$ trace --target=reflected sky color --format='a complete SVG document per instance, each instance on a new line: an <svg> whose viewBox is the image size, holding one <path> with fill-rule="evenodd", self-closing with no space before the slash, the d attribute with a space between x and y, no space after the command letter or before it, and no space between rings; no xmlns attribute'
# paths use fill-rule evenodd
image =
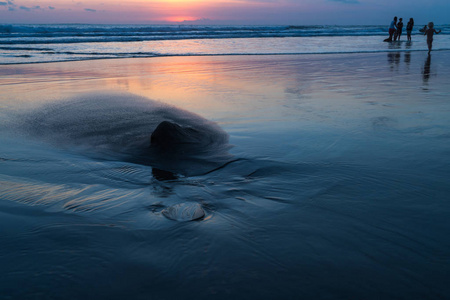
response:
<svg viewBox="0 0 450 300"><path fill-rule="evenodd" d="M431 60L423 50L410 52L326 55L179 57L141 58L0 66L0 190L1 206L0 264L4 273L0 293L14 299L29 299L36 295L57 295L64 299L132 299L148 297L182 299L192 290L196 299L216 299L218 295L234 299L296 299L300 294L306 299L330 299L334 296L352 299L445 299L449 294L448 284L449 214L450 118L449 51L433 51ZM217 123L230 137L230 152L237 160L208 174L161 182L152 177L150 167L124 158L122 150L114 147L97 148L98 141L130 141L143 127L146 133L138 138L149 141L152 118L176 113L180 108ZM166 219L160 212L163 208L187 202L201 204L209 216L203 221L182 223ZM134 94L177 106L175 110L145 110L128 96L99 99L96 94L100 89ZM89 112L85 119L80 112Z"/></svg>
<svg viewBox="0 0 450 300"><path fill-rule="evenodd" d="M334 25L381 24L388 23L394 14L405 18L414 17L418 23L425 23L432 20L437 24L446 24L450 22L449 16L450 2L446 0L438 0L425 2L417 0L399 0L394 2L387 0L321 0L317 1L309 0L242 0L226 1L222 0L204 1L185 1L177 0L163 1L159 0L107 1L94 0L89 2L65 0L52 1L44 0L0 0L0 23L54 23L131 24L140 23L159 24L170 23L179 24L258 25L319 25L323 24Z"/></svg>
<svg viewBox="0 0 450 300"><path fill-rule="evenodd" d="M397 92L396 97L403 97L403 90L396 88L397 82L392 81L390 74L394 72L398 82L408 83L420 90L426 56L415 52L404 54L389 53L386 60L386 54L372 54L376 58L370 73L378 79L374 83L367 82L367 76L355 77L352 73L366 70L364 55L352 55L352 64L349 65L345 55L332 59L322 60L329 55L312 55L305 61L295 59L296 56L273 56L199 57L174 57L142 59L107 60L8 66L2 66L0 74L2 92L5 108L20 101L27 105L38 105L42 102L53 101L68 98L83 93L89 93L101 90L108 91L124 91L167 103L186 110L194 112L210 119L222 118L248 122L255 118L265 118L267 108L273 118L283 119L290 115L296 118L315 116L321 118L322 110L335 110L352 118L354 108L361 115L360 105L365 103L365 99L373 97L382 100ZM430 70L431 78L427 84L445 84L445 78L436 75L443 70L445 59L437 59ZM293 99L297 99L303 108L299 111L287 105ZM345 111L340 108L343 103L348 103L350 98L357 99L357 105L348 105ZM409 97L414 97L420 102L427 94L411 93ZM337 70L341 68L349 69L350 79ZM380 85L390 87L383 91L378 90ZM263 110L255 110L247 105L258 107ZM240 115L240 111L245 111L245 117ZM247 102L246 108L240 106ZM310 111L314 107L315 115ZM363 89L355 88L364 85Z"/></svg>
<svg viewBox="0 0 450 300"><path fill-rule="evenodd" d="M179 107L183 109L214 117L215 112L222 113L230 110L230 105L234 107L238 106L242 100L255 97L262 97L266 99L279 98L288 83L282 83L269 73L262 76L260 67L241 66L242 58L227 57L222 59L203 57L172 57L156 59L106 60L83 62L76 62L14 66L3 66L0 74L3 99L10 99L11 106L18 101L23 101L25 106L30 105L39 105L39 103L68 98L79 94L99 91L121 91L128 92ZM245 79L236 77L238 73L246 73ZM246 58L245 61L259 61L259 58ZM268 64L265 70L276 65ZM47 94L48 89L52 89L52 95ZM21 95L19 99L14 95Z"/></svg>

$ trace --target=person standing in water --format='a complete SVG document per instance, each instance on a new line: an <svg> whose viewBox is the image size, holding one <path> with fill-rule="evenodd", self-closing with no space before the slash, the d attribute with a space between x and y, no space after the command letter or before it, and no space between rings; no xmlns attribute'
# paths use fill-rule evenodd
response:
<svg viewBox="0 0 450 300"><path fill-rule="evenodd" d="M409 22L408 22L406 27L407 35L407 40L410 41L411 41L411 33L413 29L414 23L414 22L413 18L410 18Z"/></svg>
<svg viewBox="0 0 450 300"><path fill-rule="evenodd" d="M397 31L395 32L395 36L394 41L396 40L400 41L400 36L402 35L403 29L403 18L401 18L398 20L397 27Z"/></svg>
<svg viewBox="0 0 450 300"><path fill-rule="evenodd" d="M394 41L396 40L400 41L400 37L402 33L403 25L402 18L400 18L399 21L396 26L397 28L394 39Z"/></svg>
<svg viewBox="0 0 450 300"><path fill-rule="evenodd" d="M441 30L437 31L434 28L434 24L433 22L429 22L428 24L428 28L424 33L427 37L427 43L429 51L428 50L428 54L429 56L432 49L433 37L435 33L438 34L442 31Z"/></svg>
<svg viewBox="0 0 450 300"><path fill-rule="evenodd" d="M389 38L384 41L388 41L391 42L394 34L395 34L397 27L396 28L397 22L397 17L395 16L389 27Z"/></svg>

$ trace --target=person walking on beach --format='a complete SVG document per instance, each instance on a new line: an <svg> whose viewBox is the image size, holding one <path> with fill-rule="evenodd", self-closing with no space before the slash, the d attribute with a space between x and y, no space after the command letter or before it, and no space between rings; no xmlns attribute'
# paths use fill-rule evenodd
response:
<svg viewBox="0 0 450 300"><path fill-rule="evenodd" d="M413 18L410 18L409 22L408 22L406 27L407 35L407 40L410 41L411 41L411 33L414 25L414 21Z"/></svg>
<svg viewBox="0 0 450 300"><path fill-rule="evenodd" d="M441 30L437 31L434 28L434 24L433 22L429 22L428 24L428 28L424 33L424 35L427 35L427 43L429 51L428 50L428 54L429 56L432 49L433 37L435 33L438 34L442 31Z"/></svg>
<svg viewBox="0 0 450 300"><path fill-rule="evenodd" d="M401 19L400 17L399 21L396 26L397 28L394 39L395 42L397 40L400 41L400 37L402 33L403 27L402 17Z"/></svg>
<svg viewBox="0 0 450 300"><path fill-rule="evenodd" d="M394 34L395 34L396 31L397 17L395 16L389 27L389 38L384 41L388 41L391 42Z"/></svg>

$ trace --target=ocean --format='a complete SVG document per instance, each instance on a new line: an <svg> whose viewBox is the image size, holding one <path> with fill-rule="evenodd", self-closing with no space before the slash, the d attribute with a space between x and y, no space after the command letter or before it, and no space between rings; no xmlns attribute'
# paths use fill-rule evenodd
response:
<svg viewBox="0 0 450 300"><path fill-rule="evenodd" d="M385 26L252 27L57 25L1 25L0 52L0 299L332 299L450 299L450 200L450 63L448 25L436 38L432 54L428 56L425 38L415 31L411 42L385 43Z"/></svg>
<svg viewBox="0 0 450 300"><path fill-rule="evenodd" d="M115 58L205 55L260 55L301 54L352 53L364 53L394 51L423 51L427 50L425 37L418 30L424 26L416 25L413 34L413 42L406 43L406 31L404 31L401 43L381 43L388 35L387 26L247 26L210 26L176 25L168 26L154 25L68 25L0 25L0 64L30 63ZM435 26L443 31L434 44L434 50L450 50L450 25Z"/></svg>

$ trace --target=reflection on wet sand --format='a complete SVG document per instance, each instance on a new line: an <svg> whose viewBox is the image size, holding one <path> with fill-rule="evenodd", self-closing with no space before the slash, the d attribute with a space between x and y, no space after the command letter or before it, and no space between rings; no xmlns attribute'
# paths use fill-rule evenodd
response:
<svg viewBox="0 0 450 300"><path fill-rule="evenodd" d="M431 63L431 55L428 55L426 60L425 61L422 72L423 77L423 81L424 85L427 85L430 77Z"/></svg>
<svg viewBox="0 0 450 300"><path fill-rule="evenodd" d="M398 52L387 57L397 69L391 72L384 53L294 56L234 57L189 57L117 60L6 67L0 65L0 78L14 78L14 84L4 85L0 94L0 125L0 137L0 228L0 261L3 285L0 294L13 299L29 299L43 294L63 298L126 298L185 299L187 294L200 299L296 299L300 294L306 299L351 298L356 299L444 299L449 293L446 261L450 242L447 230L450 226L449 177L450 88L446 74L450 74L449 53L441 51L434 54L433 74L439 68L440 76L433 79L432 92L421 90L424 54L413 51L409 70ZM212 172L190 175L167 168L172 156L163 162L145 154L152 142L150 132L167 117L181 121L189 127L213 120L230 136L230 154L238 160ZM85 101L66 100L72 94L96 92L99 88L131 93L172 104L178 108L169 109L137 96L80 97ZM217 152L206 151L208 156L181 157L176 165L197 163L202 168ZM42 97L50 102L31 111L22 106ZM430 60L423 74L430 74ZM14 68L24 75L13 75ZM179 223L200 218L198 222Z"/></svg>
<svg viewBox="0 0 450 300"><path fill-rule="evenodd" d="M398 50L398 51L392 52L388 52L387 57L388 55L388 61L392 70L393 70L395 66L396 68L400 62L401 58L401 52L398 52L402 51L403 45L405 50L411 50L412 46L412 42L401 43L399 42L393 42L388 44L388 49L391 50ZM411 53L410 51L406 51L405 53L404 51L404 61L409 67L409 65L411 61Z"/></svg>
<svg viewBox="0 0 450 300"><path fill-rule="evenodd" d="M395 70L393 69L398 69L399 64L401 59L401 53L399 52L389 52L387 55L388 62L390 66L391 71Z"/></svg>
<svg viewBox="0 0 450 300"><path fill-rule="evenodd" d="M410 52L406 52L404 55L404 62L408 65L410 64L411 60L411 54Z"/></svg>
<svg viewBox="0 0 450 300"><path fill-rule="evenodd" d="M399 72L400 68L401 56L401 52L388 52L387 55L387 59L390 70L391 71ZM423 65L421 70L423 83L424 85L428 85L431 74L431 55L428 55ZM411 52L405 52L404 55L404 60L406 67L408 73L411 62ZM423 89L427 90L427 88Z"/></svg>

